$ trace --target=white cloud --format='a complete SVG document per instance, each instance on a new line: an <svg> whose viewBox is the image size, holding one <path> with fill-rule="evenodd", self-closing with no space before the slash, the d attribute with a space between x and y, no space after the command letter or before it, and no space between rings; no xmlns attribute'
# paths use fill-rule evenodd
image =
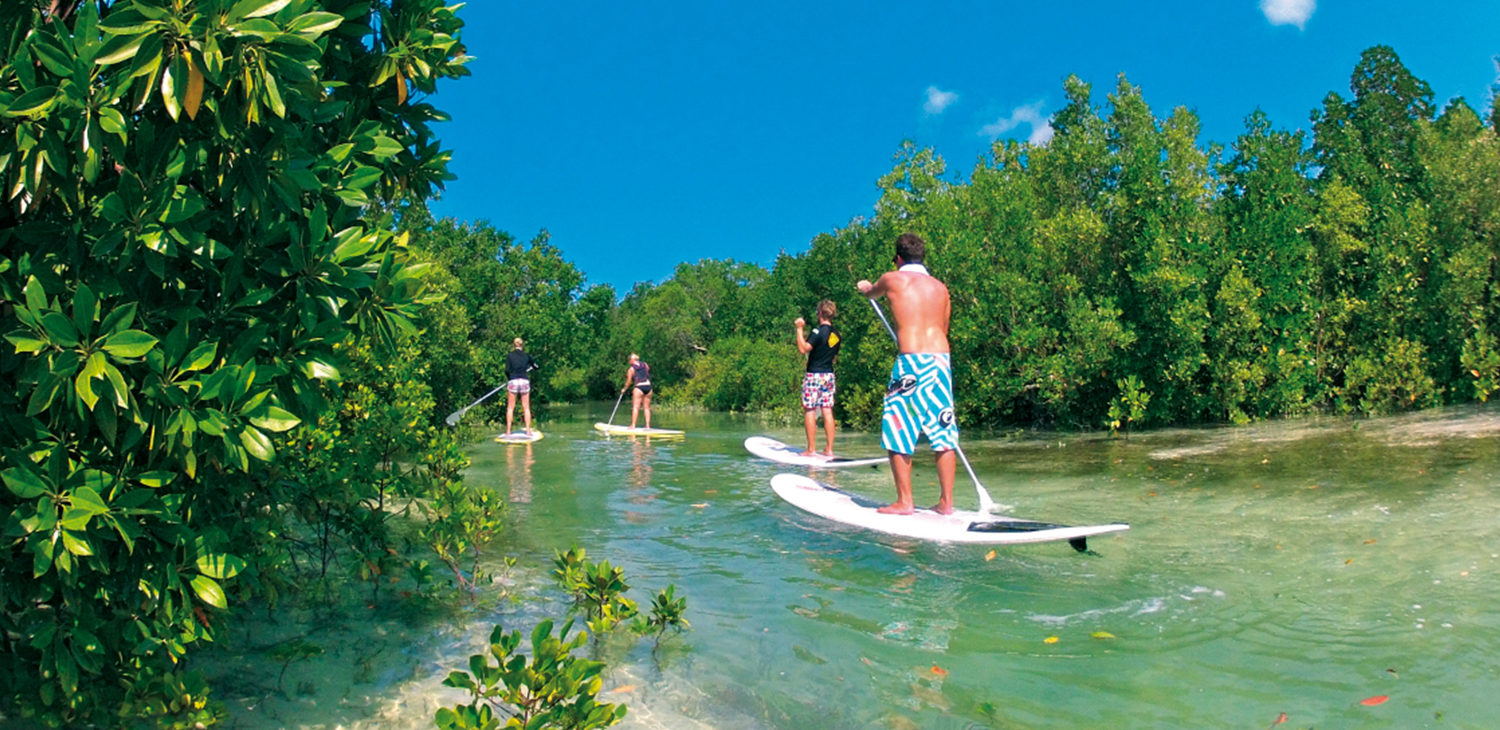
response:
<svg viewBox="0 0 1500 730"><path fill-rule="evenodd" d="M949 106L956 102L959 98L957 93L940 91L936 86L929 86L926 91L927 100L924 105L924 110L931 115L941 114Z"/></svg>
<svg viewBox="0 0 1500 730"><path fill-rule="evenodd" d="M979 134L993 140L1024 124L1030 125L1031 131L1027 141L1034 145L1044 145L1054 136L1049 117L1042 114L1043 102L1033 104L1015 108L1011 114L981 128Z"/></svg>
<svg viewBox="0 0 1500 730"><path fill-rule="evenodd" d="M1316 0L1260 0L1260 8L1268 20L1274 25L1294 25L1302 30L1316 8Z"/></svg>

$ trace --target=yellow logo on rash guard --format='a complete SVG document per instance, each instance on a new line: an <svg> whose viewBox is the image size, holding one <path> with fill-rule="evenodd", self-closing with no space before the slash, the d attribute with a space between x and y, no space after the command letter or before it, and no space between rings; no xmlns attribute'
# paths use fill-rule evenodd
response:
<svg viewBox="0 0 1500 730"><path fill-rule="evenodd" d="M833 347L837 346L839 342L839 336L835 333L831 333L828 340L828 346Z"/></svg>

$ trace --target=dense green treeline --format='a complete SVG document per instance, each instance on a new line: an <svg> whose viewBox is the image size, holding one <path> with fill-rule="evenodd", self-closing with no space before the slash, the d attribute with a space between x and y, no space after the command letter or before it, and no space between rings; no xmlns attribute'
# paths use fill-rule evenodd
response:
<svg viewBox="0 0 1500 730"><path fill-rule="evenodd" d="M639 284L613 310L590 288L576 305L596 324L567 366L583 370L589 395L608 398L626 352L639 351L653 366L664 400L728 409L795 411L800 360L791 344L791 321L827 297L838 303L845 344L838 368L842 417L864 426L873 423L893 347L852 284L889 268L891 242L902 230L916 231L929 241L929 266L954 292L953 348L962 422L981 427L1047 426L1080 427L1243 421L1316 411L1374 413L1485 399L1500 386L1496 261L1500 243L1500 152L1493 109L1487 121L1461 98L1438 110L1430 90L1385 46L1364 52L1351 77L1350 97L1331 92L1312 114L1311 133L1278 129L1259 111L1248 116L1244 132L1226 147L1200 144L1197 117L1184 108L1159 117L1124 77L1100 104L1088 83L1070 77L1049 143L998 142L967 176L953 175L932 151L905 144L885 177L874 216L815 237L806 253L781 256L770 270L725 260L683 264L661 285ZM572 397L578 390L558 387L556 397Z"/></svg>

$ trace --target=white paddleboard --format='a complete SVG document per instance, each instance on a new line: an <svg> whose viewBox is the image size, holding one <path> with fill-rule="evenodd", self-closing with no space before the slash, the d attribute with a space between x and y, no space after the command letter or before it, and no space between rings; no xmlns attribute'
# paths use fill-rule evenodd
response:
<svg viewBox="0 0 1500 730"><path fill-rule="evenodd" d="M540 440L544 437L543 433L537 430L533 430L529 433L523 431L519 431L508 434L501 433L494 436L494 441L498 443L509 444L522 444L533 443Z"/></svg>
<svg viewBox="0 0 1500 730"><path fill-rule="evenodd" d="M749 452L756 456L780 463L799 466L827 468L844 468L884 464L889 461L886 456L857 459L842 457L829 457L821 455L804 456L798 448L771 438L756 436L746 438L744 445Z"/></svg>
<svg viewBox="0 0 1500 730"><path fill-rule="evenodd" d="M661 436L685 436L684 432L680 430L638 427L634 428L627 426L604 423L596 423L593 428L607 434L622 435Z"/></svg>
<svg viewBox="0 0 1500 730"><path fill-rule="evenodd" d="M849 493L800 475L778 474L772 478L771 485L777 495L800 509L837 522L889 534L936 542L980 544L1018 544L1065 540L1079 551L1087 550L1086 537L1127 530L1130 525L1123 523L1086 526L1069 526L966 511L956 511L948 516L921 509L910 515L886 515L876 511L882 504L873 499Z"/></svg>

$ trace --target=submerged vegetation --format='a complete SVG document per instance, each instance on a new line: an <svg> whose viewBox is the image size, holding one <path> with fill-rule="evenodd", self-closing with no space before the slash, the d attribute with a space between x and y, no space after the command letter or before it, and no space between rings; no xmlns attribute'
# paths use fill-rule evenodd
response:
<svg viewBox="0 0 1500 730"><path fill-rule="evenodd" d="M424 205L451 176L432 125L446 116L425 100L439 81L468 75L456 9L435 0L31 0L0 3L0 335L1 421L0 706L57 726L207 726L225 718L202 677L186 668L192 650L223 635L239 607L352 584L378 601L395 583L431 593L441 564L459 592L483 587L481 554L501 530L500 505L489 489L463 482L462 435L440 421L501 381L510 340L521 336L542 364L537 400L615 396L627 353L642 352L668 400L727 410L791 410L802 362L789 343L791 321L827 297L841 308L840 418L873 424L892 346L851 282L881 270L895 234L914 229L933 243L930 265L956 292L952 337L964 423L977 426L1052 424L1113 427L1262 418L1318 410L1370 413L1486 399L1500 389L1497 235L1500 229L1500 148L1495 124L1459 99L1442 108L1388 47L1370 48L1355 69L1350 100L1332 93L1315 114L1311 135L1277 130L1258 112L1229 149L1198 144L1196 119L1185 109L1159 119L1124 78L1099 108L1087 84L1071 78L1048 144L1001 143L963 179L929 150L902 146L872 218L814 238L808 252L780 257L772 269L733 261L682 263L668 280L618 293L587 281L544 233L523 244L488 224L431 219ZM546 621L533 633L531 670L519 651L520 633L497 631L467 684L475 703L438 718L450 726L484 726L496 719L479 701L508 703L517 718L565 717L577 727L612 725L624 706L593 703L603 665L571 655L587 641ZM559 573L596 638L626 622L641 635L683 628L685 603L669 585L641 617L621 569L574 552L559 555Z"/></svg>

